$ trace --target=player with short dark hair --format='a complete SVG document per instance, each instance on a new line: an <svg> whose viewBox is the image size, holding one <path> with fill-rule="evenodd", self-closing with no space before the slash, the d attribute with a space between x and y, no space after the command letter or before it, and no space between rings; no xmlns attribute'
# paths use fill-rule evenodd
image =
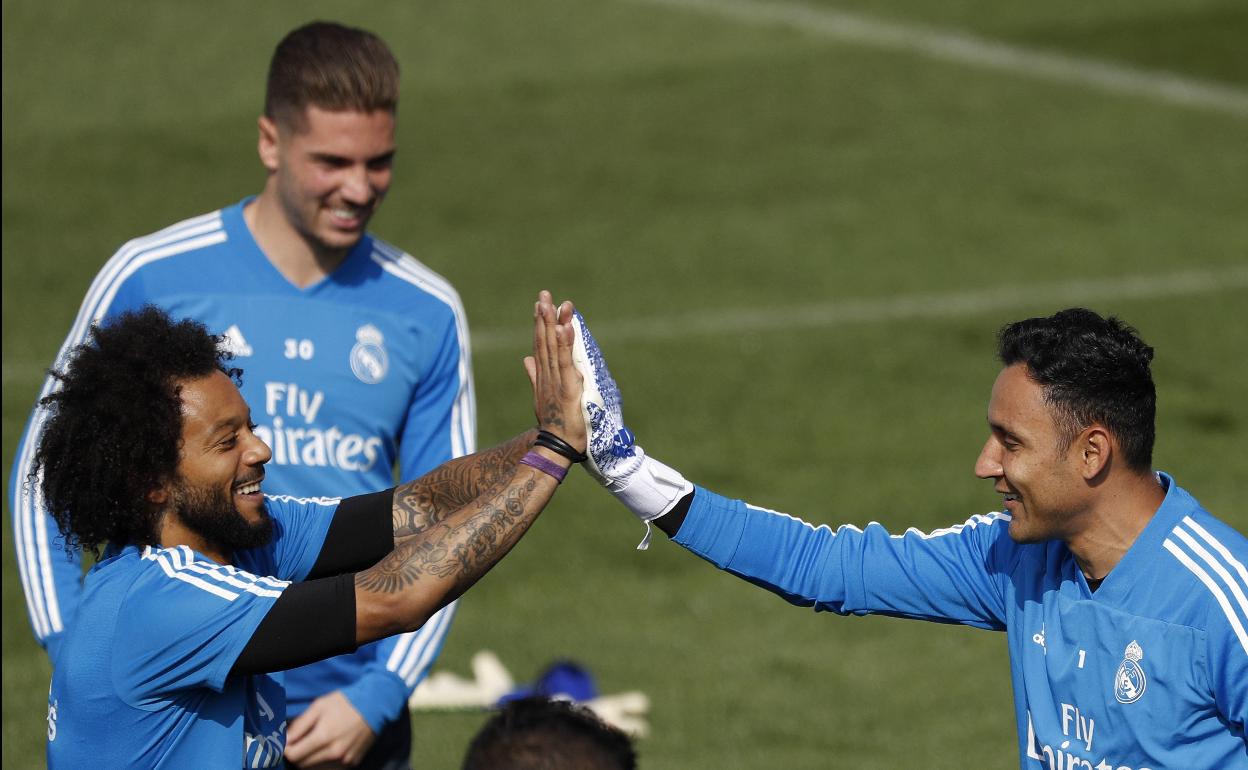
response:
<svg viewBox="0 0 1248 770"><path fill-rule="evenodd" d="M365 642L417 629L474 583L513 547L545 506L572 462L581 458L586 439L579 404L581 378L571 363L571 304L555 307L543 291L534 313L534 354L526 360L540 426L490 450L448 462L416 480L382 492L338 499L264 495L265 467L273 453L259 437L218 340L196 321L175 322L152 306L94 328L87 343L76 347L57 376L61 386L42 402L48 412L33 476L66 537L88 550L108 549L87 575L77 617L65 636L49 692L49 767L282 767L287 728L285 694L275 672L354 649Z"/></svg>
<svg viewBox="0 0 1248 770"><path fill-rule="evenodd" d="M386 44L372 32L329 22L313 22L287 33L272 54L262 115L258 119L258 154L267 175L260 194L128 242L100 270L61 349L63 355L85 340L90 326L151 303L226 335L230 348L248 371L242 394L256 409L256 431L272 449L265 489L299 497L364 494L412 478L447 460L475 452L476 420L467 321L460 298L451 284L406 253L365 231L392 184L399 66ZM371 770L407 768L412 743L407 700L433 663L449 630L456 606L452 603L418 632L392 637L285 675L291 723L287 748L292 763L342 762ZM16 454L10 484L15 550L32 627L55 667L63 632L73 624L81 594L81 566L62 557L55 528L34 488L24 484L46 415L36 408ZM48 378L40 395L54 394L58 381Z"/></svg>
<svg viewBox="0 0 1248 770"><path fill-rule="evenodd" d="M1248 768L1248 538L1208 512L1169 475L1151 470L1155 395L1150 369L1153 352L1128 325L1082 308L1010 324L1000 333L999 356L1003 364L988 403L989 436L974 467L1002 495L1004 508L928 534L912 529L894 536L877 523L831 529L696 488L675 470L645 455L623 424L618 390L591 335L580 326L575 360L586 378L584 408L591 431L588 470L633 512L715 566L766 588L794 604L844 615L876 614L962 624L1007 633L1021 768L1139 770L1146 768Z"/></svg>
<svg viewBox="0 0 1248 770"><path fill-rule="evenodd" d="M1147 473L1151 471L1156 397L1150 370L1154 350L1142 341L1135 330L1115 318L1102 318L1088 309L1074 308L1061 311L1050 318L1033 318L1006 325L999 334L998 357L1005 366L1025 365L1030 378L1039 384L1061 430L1059 449L1065 452L1084 426L1098 422L1110 429L1120 445L1125 462L1136 471Z"/></svg>
<svg viewBox="0 0 1248 770"><path fill-rule="evenodd" d="M531 696L509 701L484 725L471 742L463 764L463 770L635 770L637 764L635 751L627 735L602 721L589 709L569 701L541 696Z"/></svg>
<svg viewBox="0 0 1248 770"><path fill-rule="evenodd" d="M309 105L331 112L396 113L399 96L399 66L387 45L376 35L368 31L326 22L313 22L291 32L278 44L271 59L266 86L264 116L286 130L296 130L302 127Z"/></svg>

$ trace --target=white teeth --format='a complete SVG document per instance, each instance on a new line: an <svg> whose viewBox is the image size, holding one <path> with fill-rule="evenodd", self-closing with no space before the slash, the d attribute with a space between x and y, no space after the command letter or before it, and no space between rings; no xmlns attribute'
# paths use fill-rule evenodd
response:
<svg viewBox="0 0 1248 770"><path fill-rule="evenodd" d="M237 488L236 491L239 494L250 494L260 492L260 482L255 482L250 484L244 485Z"/></svg>

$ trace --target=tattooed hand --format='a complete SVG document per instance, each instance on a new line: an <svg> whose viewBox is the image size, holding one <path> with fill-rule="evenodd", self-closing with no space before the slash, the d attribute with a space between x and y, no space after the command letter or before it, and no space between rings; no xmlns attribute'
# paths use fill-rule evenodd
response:
<svg viewBox="0 0 1248 770"><path fill-rule="evenodd" d="M534 410L540 428L558 436L582 453L587 445L587 431L580 405L583 377L572 364L572 346L575 333L572 324L573 304L567 300L556 308L548 291L542 290L535 305L533 355L523 361L534 391Z"/></svg>

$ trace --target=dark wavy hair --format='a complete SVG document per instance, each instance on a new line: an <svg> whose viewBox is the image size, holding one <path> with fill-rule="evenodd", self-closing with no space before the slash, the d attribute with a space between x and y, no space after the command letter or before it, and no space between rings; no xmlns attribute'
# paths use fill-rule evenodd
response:
<svg viewBox="0 0 1248 770"><path fill-rule="evenodd" d="M67 549L79 547L99 555L102 544L157 544L159 510L147 500L147 493L176 476L183 423L179 384L220 371L238 382L242 370L226 367L231 357L203 324L190 320L175 321L162 310L150 305L124 314L104 325L92 325L88 341L74 348L53 375L58 387L39 402L47 412L29 482L39 485L46 505L66 539Z"/></svg>
<svg viewBox="0 0 1248 770"><path fill-rule="evenodd" d="M539 695L508 701L498 714L488 721L471 742L463 764L463 770L578 770L582 768L598 768L602 770L636 770L636 754L628 735L607 724L586 707L563 700L554 700Z"/></svg>
<svg viewBox="0 0 1248 770"><path fill-rule="evenodd" d="M1005 365L1024 364L1031 379L1040 385L1062 435L1061 451L1067 449L1082 430L1092 424L1101 424L1113 433L1121 446L1127 466L1138 472L1150 471L1155 433L1156 394L1150 368L1154 353L1133 328L1114 317L1105 318L1085 308L1071 308L1047 317L1022 320L1005 326L999 334L998 356Z"/></svg>

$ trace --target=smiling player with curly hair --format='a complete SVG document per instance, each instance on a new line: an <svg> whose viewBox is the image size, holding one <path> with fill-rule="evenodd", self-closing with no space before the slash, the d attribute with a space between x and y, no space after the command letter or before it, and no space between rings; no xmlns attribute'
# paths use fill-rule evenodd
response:
<svg viewBox="0 0 1248 770"><path fill-rule="evenodd" d="M338 500L263 495L264 470L273 453L259 437L220 342L195 321L174 321L152 306L92 329L87 342L75 348L56 376L61 387L42 401L48 415L30 482L37 485L65 537L87 549L106 553L85 577L82 603L61 647L49 690L49 767L281 767L287 734L285 690L272 673L348 651L373 640L416 630L466 590L512 548L550 499L571 462L582 457L586 435L579 405L581 379L571 362L570 304L556 308L544 292L534 312L534 355L527 360L539 426L493 449L450 461L416 480L385 491Z"/></svg>

